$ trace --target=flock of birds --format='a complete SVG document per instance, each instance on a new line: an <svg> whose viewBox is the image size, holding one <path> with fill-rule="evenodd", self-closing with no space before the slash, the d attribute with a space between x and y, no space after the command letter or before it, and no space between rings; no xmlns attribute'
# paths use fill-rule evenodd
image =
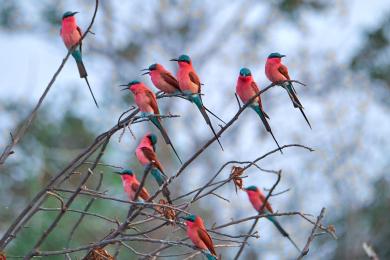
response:
<svg viewBox="0 0 390 260"><path fill-rule="evenodd" d="M222 146L208 116L207 112L220 119L203 105L201 90L202 83L196 73L189 55L182 55L170 61L177 61L179 67L176 78L160 64L153 64L148 67L143 74L148 74L156 88L167 94L178 95L195 104L223 150ZM129 90L134 94L136 103L142 116L148 118L157 127L164 139L165 143L171 146L178 159L182 162L167 133L161 122L161 115L159 110L155 93L142 82L135 80L120 86L125 86L124 90ZM259 88L253 78L251 71L247 68L242 68L239 73L236 88L236 92L244 104L250 102L249 106L258 114L266 130L270 133L281 153L283 153L268 123L269 117L265 112L262 105ZM85 79L95 103L98 108L97 103L87 79L87 73L82 60L82 45L81 41L82 33L76 22L75 16L76 12L67 11L62 18L62 26L60 34L68 50L72 50L71 54L75 60L79 71L80 77ZM281 59L285 56L278 53L271 53L267 59L265 67L265 74L270 81L283 87L287 92L295 108L300 110L310 128L310 123L305 114L289 76L287 67L281 63ZM156 152L157 136L148 132L142 139L136 149L135 153L138 160L144 167L150 167L150 171L159 186L164 185L167 178L162 165L157 156ZM211 238L206 229L201 216L188 215L184 218L187 229L187 235L196 247L202 250L208 259L217 259L217 255ZM121 175L124 189L130 201L141 199L147 202L150 198L149 192L143 187L137 194L140 184L133 171L127 169L116 173ZM256 212L273 214L273 209L260 189L255 186L250 186L243 189L247 195ZM266 216L275 226L283 236L288 238L296 248L300 251L299 247L293 241L273 215ZM168 203L172 204L169 190L165 184L162 192Z"/></svg>

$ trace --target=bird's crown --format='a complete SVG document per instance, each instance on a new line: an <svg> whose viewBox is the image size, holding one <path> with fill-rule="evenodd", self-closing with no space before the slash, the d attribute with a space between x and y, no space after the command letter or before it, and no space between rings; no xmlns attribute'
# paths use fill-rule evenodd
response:
<svg viewBox="0 0 390 260"><path fill-rule="evenodd" d="M128 86L137 85L135 84L140 84L141 82L137 80L134 80L130 82L129 81Z"/></svg>
<svg viewBox="0 0 390 260"><path fill-rule="evenodd" d="M245 190L256 191L257 191L257 187L253 185L251 186L249 186L245 188Z"/></svg>
<svg viewBox="0 0 390 260"><path fill-rule="evenodd" d="M251 76L251 71L247 68L241 68L240 73L241 76Z"/></svg>
<svg viewBox="0 0 390 260"><path fill-rule="evenodd" d="M286 56L284 55L283 55L277 52L276 52L269 54L268 58L281 58Z"/></svg>
<svg viewBox="0 0 390 260"><path fill-rule="evenodd" d="M62 19L73 16L78 12L67 11L63 14Z"/></svg>
<svg viewBox="0 0 390 260"><path fill-rule="evenodd" d="M151 65L150 65L148 69L150 70L150 71L158 69L157 68L157 64L156 63Z"/></svg>
<svg viewBox="0 0 390 260"><path fill-rule="evenodd" d="M193 215L191 214L185 217L183 218L188 221L195 222L196 216L197 215Z"/></svg>
<svg viewBox="0 0 390 260"><path fill-rule="evenodd" d="M191 61L190 57L188 55L182 54L184 55L179 56L178 61L180 61L190 63Z"/></svg>
<svg viewBox="0 0 390 260"><path fill-rule="evenodd" d="M134 174L132 170L130 169L125 169L119 172L115 172L121 175L129 175L133 176Z"/></svg>

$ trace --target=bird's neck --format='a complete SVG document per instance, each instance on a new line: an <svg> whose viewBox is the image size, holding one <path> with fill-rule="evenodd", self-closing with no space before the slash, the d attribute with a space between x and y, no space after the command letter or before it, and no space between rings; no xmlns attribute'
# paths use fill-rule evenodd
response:
<svg viewBox="0 0 390 260"><path fill-rule="evenodd" d="M68 17L63 19L62 22L62 27L65 28L76 28L77 26L75 17L71 16L73 17Z"/></svg>
<svg viewBox="0 0 390 260"><path fill-rule="evenodd" d="M280 64L281 62L281 58L268 58L267 61L268 64Z"/></svg>

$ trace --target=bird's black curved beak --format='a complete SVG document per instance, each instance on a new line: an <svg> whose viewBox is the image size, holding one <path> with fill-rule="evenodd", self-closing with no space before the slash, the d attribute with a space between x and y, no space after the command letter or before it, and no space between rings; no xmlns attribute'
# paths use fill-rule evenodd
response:
<svg viewBox="0 0 390 260"><path fill-rule="evenodd" d="M283 58L281 57L286 57L286 55L282 55L279 57Z"/></svg>
<svg viewBox="0 0 390 260"><path fill-rule="evenodd" d="M116 171L112 172L116 174L121 174L121 172Z"/></svg>
<svg viewBox="0 0 390 260"><path fill-rule="evenodd" d="M143 75L150 74L150 70L148 69L144 69L140 71L143 71L148 70L145 72L141 74Z"/></svg>
<svg viewBox="0 0 390 260"><path fill-rule="evenodd" d="M76 15L76 14L80 12L77 11L76 12L72 12L72 16Z"/></svg>
<svg viewBox="0 0 390 260"><path fill-rule="evenodd" d="M126 88L121 89L121 91L129 89L128 88L128 84L123 84L119 85L120 87L125 86Z"/></svg>
<svg viewBox="0 0 390 260"><path fill-rule="evenodd" d="M174 59L170 59L170 61L178 61L178 59L176 58L172 58Z"/></svg>

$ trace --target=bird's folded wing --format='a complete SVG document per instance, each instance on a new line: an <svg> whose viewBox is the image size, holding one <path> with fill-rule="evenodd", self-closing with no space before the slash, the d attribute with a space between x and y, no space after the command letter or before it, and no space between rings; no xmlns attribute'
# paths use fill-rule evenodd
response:
<svg viewBox="0 0 390 260"><path fill-rule="evenodd" d="M141 147L141 150L146 158L155 166L163 173L164 172L163 169L162 165L159 161L155 152L151 149L147 147Z"/></svg>
<svg viewBox="0 0 390 260"><path fill-rule="evenodd" d="M148 200L150 196L146 189L144 188L142 188L142 189L139 194L139 195L142 199L146 201L147 200ZM131 187L134 192L135 192L139 189L140 185L139 183L132 183Z"/></svg>
<svg viewBox="0 0 390 260"><path fill-rule="evenodd" d="M200 81L198 77L195 73L191 71L189 74L189 77L192 82L198 86L198 93L202 92L201 91L201 85Z"/></svg>
<svg viewBox="0 0 390 260"><path fill-rule="evenodd" d="M204 243L212 254L215 255L216 255L216 253L214 247L213 242L210 236L207 232L207 231L199 227L197 232L200 238Z"/></svg>
<svg viewBox="0 0 390 260"><path fill-rule="evenodd" d="M161 76L165 81L176 89L180 91L179 84L175 77L173 77L173 75L168 72L163 72L162 71Z"/></svg>
<svg viewBox="0 0 390 260"><path fill-rule="evenodd" d="M81 39L82 36L82 32L79 26L77 26L77 30L79 33ZM81 40L79 44L80 52L81 54L82 52L82 42Z"/></svg>
<svg viewBox="0 0 390 260"><path fill-rule="evenodd" d="M282 64L281 64L278 69L278 70L282 75L286 77L287 80L290 80L290 78L287 67Z"/></svg>
<svg viewBox="0 0 390 260"><path fill-rule="evenodd" d="M146 90L146 96L149 98L150 102L149 104L152 108L154 112L154 114L160 114L155 94L151 91L150 90Z"/></svg>

